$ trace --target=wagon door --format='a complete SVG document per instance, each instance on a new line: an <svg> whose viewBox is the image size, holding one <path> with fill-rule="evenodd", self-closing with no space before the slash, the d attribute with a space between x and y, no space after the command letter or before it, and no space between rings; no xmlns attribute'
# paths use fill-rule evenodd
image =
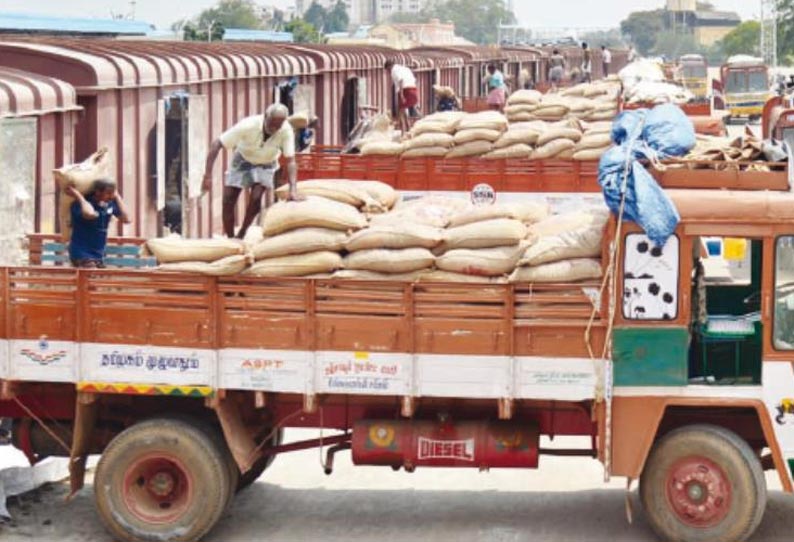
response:
<svg viewBox="0 0 794 542"><path fill-rule="evenodd" d="M35 230L35 209L34 202L36 171L37 143L37 123L36 118L0 119L0 162L3 166L3 181L0 185L0 223L2 227L0 234L0 265L21 265L27 256L23 248L23 242L27 233Z"/></svg>

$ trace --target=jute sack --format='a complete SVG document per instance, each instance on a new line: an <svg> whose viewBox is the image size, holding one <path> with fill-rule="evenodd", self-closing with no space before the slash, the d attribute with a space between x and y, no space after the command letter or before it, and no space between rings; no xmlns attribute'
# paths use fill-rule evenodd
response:
<svg viewBox="0 0 794 542"><path fill-rule="evenodd" d="M526 113L532 113L540 107L536 104L531 105L527 104L519 104L517 105L509 105L504 109L504 113L508 116Z"/></svg>
<svg viewBox="0 0 794 542"><path fill-rule="evenodd" d="M456 123L468 115L467 113L460 111L441 111L430 114L424 117L417 122L417 124L424 122L447 122Z"/></svg>
<svg viewBox="0 0 794 542"><path fill-rule="evenodd" d="M540 133L542 133L552 127L550 123L543 120L535 119L530 121L518 122L510 125L509 131L518 130L531 130Z"/></svg>
<svg viewBox="0 0 794 542"><path fill-rule="evenodd" d="M421 147L405 151L400 157L404 158L439 157L444 157L449 151L449 147L444 147L441 146L437 147Z"/></svg>
<svg viewBox="0 0 794 542"><path fill-rule="evenodd" d="M586 122L584 126L584 130L586 135L592 133L610 133L612 128L613 123L608 121L599 121L595 122Z"/></svg>
<svg viewBox="0 0 794 542"><path fill-rule="evenodd" d="M381 181L369 180L344 180L344 182L351 184L364 190L373 198L379 202L387 209L392 209L400 197L398 192L391 186Z"/></svg>
<svg viewBox="0 0 794 542"><path fill-rule="evenodd" d="M311 196L322 197L350 205L359 209L363 208L369 211L376 212L385 210L380 202L371 197L368 192L352 183L335 180L317 179L319 180L306 180L297 182L296 187L299 195L306 197ZM279 200L287 200L290 186L286 184L276 190L276 195Z"/></svg>
<svg viewBox="0 0 794 542"><path fill-rule="evenodd" d="M480 141L482 140L492 142L498 140L502 134L502 132L497 130L479 129L465 129L457 132L454 137L454 144L459 145L475 141Z"/></svg>
<svg viewBox="0 0 794 542"><path fill-rule="evenodd" d="M524 104L539 104L544 95L540 92L535 90L521 89L512 93L507 100L507 105Z"/></svg>
<svg viewBox="0 0 794 542"><path fill-rule="evenodd" d="M371 141L363 144L360 151L361 155L369 156L372 155L380 155L389 156L400 155L404 150L404 146L402 142L382 141Z"/></svg>
<svg viewBox="0 0 794 542"><path fill-rule="evenodd" d="M510 276L509 281L515 283L527 282L532 283L561 283L597 279L602 276L602 268L599 260L587 258L578 258L545 264L534 267L518 267Z"/></svg>
<svg viewBox="0 0 794 542"><path fill-rule="evenodd" d="M429 249L437 246L445 239L445 234L441 229L420 224L402 223L373 225L354 234L347 240L344 248L350 252L373 249L399 249L416 247Z"/></svg>
<svg viewBox="0 0 794 542"><path fill-rule="evenodd" d="M578 161L590 161L599 160L601 157L610 147L605 147L598 149L587 149L574 152L571 159Z"/></svg>
<svg viewBox="0 0 794 542"><path fill-rule="evenodd" d="M547 203L543 202L526 201L507 204L496 204L484 206L478 206L453 215L449 222L449 228L454 228L474 223L503 218L504 219L514 219L526 223L536 223L548 217L549 213L549 207Z"/></svg>
<svg viewBox="0 0 794 542"><path fill-rule="evenodd" d="M192 262L213 262L229 256L245 254L246 246L242 240L221 238L205 239L187 239L174 235L168 237L151 239L146 242L145 250L156 258L159 263Z"/></svg>
<svg viewBox="0 0 794 542"><path fill-rule="evenodd" d="M582 213L577 225L575 220L571 221L571 228L553 235L538 235L535 233L544 229L542 223L530 228L530 235L534 237L534 242L526 251L521 259L521 265L534 266L545 263L575 258L586 258L597 257L601 254L603 233L606 222L604 215L590 215Z"/></svg>
<svg viewBox="0 0 794 542"><path fill-rule="evenodd" d="M362 250L348 254L344 260L344 268L385 273L409 273L432 267L436 257L427 248L408 248L406 249L384 249Z"/></svg>
<svg viewBox="0 0 794 542"><path fill-rule="evenodd" d="M431 121L427 122L418 123L412 128L410 132L412 136L416 137L427 134L455 134L457 122Z"/></svg>
<svg viewBox="0 0 794 542"><path fill-rule="evenodd" d="M579 141L574 150L579 151L589 149L599 149L610 146L612 144L611 135L608 133L596 133L592 134L588 132Z"/></svg>
<svg viewBox="0 0 794 542"><path fill-rule="evenodd" d="M249 255L232 255L210 263L197 261L191 262L165 263L158 266L156 270L160 271L190 273L194 273L211 276L230 276L240 274L247 268L251 261Z"/></svg>
<svg viewBox="0 0 794 542"><path fill-rule="evenodd" d="M439 85L433 85L433 90L436 96L442 98L454 98L456 95L455 91L452 87Z"/></svg>
<svg viewBox="0 0 794 542"><path fill-rule="evenodd" d="M109 177L110 168L110 158L108 149L104 146L81 163L67 165L52 171L53 175L61 191L58 216L61 236L66 243L71 239L72 228L71 217L71 209L74 199L62 192L69 187L75 187L80 193L87 195L96 180Z"/></svg>
<svg viewBox="0 0 794 542"><path fill-rule="evenodd" d="M243 241L246 247L246 251L250 252L253 247L265 239L264 234L263 228L258 225L251 225L246 232Z"/></svg>
<svg viewBox="0 0 794 542"><path fill-rule="evenodd" d="M540 146L533 150L530 156L530 159L535 160L550 159L555 158L566 151L570 150L572 151L575 145L575 142L569 139L556 139L544 145Z"/></svg>
<svg viewBox="0 0 794 542"><path fill-rule="evenodd" d="M537 147L541 147L552 141L559 139L568 139L575 142L579 141L582 137L582 132L574 128L560 127L554 127L540 134L536 142Z"/></svg>
<svg viewBox="0 0 794 542"><path fill-rule="evenodd" d="M343 280L381 281L416 282L420 280L422 276L429 271L424 270L408 273L395 273L393 274L359 270L343 269L334 273L333 278Z"/></svg>
<svg viewBox="0 0 794 542"><path fill-rule="evenodd" d="M570 97L583 96L586 90L589 85L588 83L583 83L562 90L559 95L566 97Z"/></svg>
<svg viewBox="0 0 794 542"><path fill-rule="evenodd" d="M446 238L443 245L446 250L470 248L470 249L491 248L516 245L524 239L528 233L527 228L521 221L507 218L499 218L468 224L448 229L446 233Z"/></svg>
<svg viewBox="0 0 794 542"><path fill-rule="evenodd" d="M505 116L498 112L494 111L485 111L468 115L461 119L457 127L458 130L477 129L485 129L501 131L507 130L508 122Z"/></svg>
<svg viewBox="0 0 794 542"><path fill-rule="evenodd" d="M388 213L372 216L371 226L387 224L421 224L439 228L443 228L447 226L451 217L473 207L468 199L433 195L422 197L414 200L401 202L395 209Z"/></svg>
<svg viewBox="0 0 794 542"><path fill-rule="evenodd" d="M414 137L404 142L406 151L428 147L452 147L455 143L454 138L452 135L444 133L424 133L424 134Z"/></svg>
<svg viewBox="0 0 794 542"><path fill-rule="evenodd" d="M272 206L265 214L262 225L266 236L272 236L295 229L310 227L318 227L344 231L361 229L367 225L367 220L355 207L324 198L310 197L302 201L295 201L279 202Z"/></svg>
<svg viewBox="0 0 794 542"><path fill-rule="evenodd" d="M575 153L573 148L569 148L569 149L564 150L555 156L554 159L559 160L572 160Z"/></svg>
<svg viewBox="0 0 794 542"><path fill-rule="evenodd" d="M419 282L438 283L448 282L451 283L464 283L495 284L506 283L505 277L493 277L470 275L439 270L431 270L423 273L419 278Z"/></svg>
<svg viewBox="0 0 794 542"><path fill-rule="evenodd" d="M482 140L480 141L473 141L455 146L446 154L446 158L460 158L474 156L482 156L492 151L495 145L489 141Z"/></svg>
<svg viewBox="0 0 794 542"><path fill-rule="evenodd" d="M512 127L507 131L494 143L494 148L499 149L509 147L516 144L534 145L537 141L541 131L530 129L516 129Z"/></svg>
<svg viewBox="0 0 794 542"><path fill-rule="evenodd" d="M610 111L601 112L597 112L592 114L585 118L586 121L591 122L605 121L609 121L613 120L617 113L616 111Z"/></svg>
<svg viewBox="0 0 794 542"><path fill-rule="evenodd" d="M242 274L246 275L266 277L297 277L334 272L342 267L342 258L338 253L329 251L321 251L306 254L294 255L265 259L255 263Z"/></svg>
<svg viewBox="0 0 794 542"><path fill-rule="evenodd" d="M529 145L523 144L515 144L508 147L501 148L493 151L483 156L484 159L520 158L525 159L529 157L533 149Z"/></svg>
<svg viewBox="0 0 794 542"><path fill-rule="evenodd" d="M288 121L294 130L299 130L308 127L309 121L309 112L304 110L305 111L300 111L292 115L288 118Z"/></svg>
<svg viewBox="0 0 794 542"><path fill-rule="evenodd" d="M253 257L257 260L322 251L339 251L343 249L348 235L342 231L323 228L310 227L298 229L267 238L253 246L251 250Z"/></svg>
<svg viewBox="0 0 794 542"><path fill-rule="evenodd" d="M513 113L508 116L508 119L511 124L518 123L531 122L539 119L533 113Z"/></svg>
<svg viewBox="0 0 794 542"><path fill-rule="evenodd" d="M479 276L496 276L505 275L512 272L520 259L524 244L516 245L518 246L483 249L459 249L449 251L436 259L436 267L444 271Z"/></svg>

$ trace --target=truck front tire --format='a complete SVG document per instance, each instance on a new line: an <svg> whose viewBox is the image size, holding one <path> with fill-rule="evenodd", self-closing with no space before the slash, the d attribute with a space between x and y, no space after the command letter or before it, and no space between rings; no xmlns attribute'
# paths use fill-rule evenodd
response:
<svg viewBox="0 0 794 542"><path fill-rule="evenodd" d="M162 418L140 422L117 435L105 450L97 467L94 483L95 499L100 518L115 539L127 542L192 542L201 539L217 523L225 509L232 489L227 458L211 435L196 425L185 420Z"/></svg>
<svg viewBox="0 0 794 542"><path fill-rule="evenodd" d="M747 540L757 528L763 516L767 498L764 474L759 460L746 442L734 433L721 427L708 425L693 425L674 430L657 442L648 458L640 480L640 497L651 526L662 539L671 542L734 542Z"/></svg>

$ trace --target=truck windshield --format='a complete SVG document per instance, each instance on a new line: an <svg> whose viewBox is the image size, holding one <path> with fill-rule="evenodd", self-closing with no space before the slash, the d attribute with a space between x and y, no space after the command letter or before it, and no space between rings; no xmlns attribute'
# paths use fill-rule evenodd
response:
<svg viewBox="0 0 794 542"><path fill-rule="evenodd" d="M734 93L747 92L747 76L746 72L742 71L731 70L727 72L725 87L726 92Z"/></svg>
<svg viewBox="0 0 794 542"><path fill-rule="evenodd" d="M766 72L762 71L753 71L749 73L749 92L762 92L768 90L769 85Z"/></svg>
<svg viewBox="0 0 794 542"><path fill-rule="evenodd" d="M683 76L686 78L703 78L707 77L707 70L706 66L702 65L684 65L683 68Z"/></svg>

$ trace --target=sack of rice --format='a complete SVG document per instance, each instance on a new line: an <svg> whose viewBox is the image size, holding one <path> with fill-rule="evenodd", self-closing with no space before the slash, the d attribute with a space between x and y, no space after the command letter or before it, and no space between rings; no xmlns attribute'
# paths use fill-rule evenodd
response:
<svg viewBox="0 0 794 542"><path fill-rule="evenodd" d="M483 156L484 159L496 159L517 158L524 159L529 158L532 151L532 149L529 145L523 144L516 144L495 150Z"/></svg>
<svg viewBox="0 0 794 542"><path fill-rule="evenodd" d="M529 90L521 89L512 93L507 100L507 105L526 104L539 104L543 97L541 92L534 90Z"/></svg>
<svg viewBox="0 0 794 542"><path fill-rule="evenodd" d="M575 153L573 148L569 148L564 150L555 156L554 159L559 160L572 160Z"/></svg>
<svg viewBox="0 0 794 542"><path fill-rule="evenodd" d="M344 269L338 271L333 274L333 279L350 280L375 281L418 282L422 276L429 271L423 270L407 273L382 273L370 271Z"/></svg>
<svg viewBox="0 0 794 542"><path fill-rule="evenodd" d="M449 147L440 147L421 147L408 150L401 155L402 158L411 158L434 157L444 157L449 151Z"/></svg>
<svg viewBox="0 0 794 542"><path fill-rule="evenodd" d="M377 249L356 251L347 255L344 260L344 268L349 269L369 271L384 273L408 273L432 267L436 257L427 248L408 248L406 249Z"/></svg>
<svg viewBox="0 0 794 542"><path fill-rule="evenodd" d="M477 129L486 129L500 131L506 130L508 126L508 122L505 116L496 111L486 111L468 115L461 119L457 127L458 130Z"/></svg>
<svg viewBox="0 0 794 542"><path fill-rule="evenodd" d="M527 228L520 220L506 218L495 219L472 223L448 229L446 233L446 238L443 245L446 250L469 248L473 249L484 248L491 248L516 245L522 241L527 236Z"/></svg>
<svg viewBox="0 0 794 542"><path fill-rule="evenodd" d="M406 151L411 151L409 150L430 147L452 147L455 143L454 138L452 135L444 133L424 133L424 134L414 137L404 142Z"/></svg>
<svg viewBox="0 0 794 542"><path fill-rule="evenodd" d="M542 222L530 227L530 237L533 241L521 259L521 265L534 266L550 262L574 258L591 258L601 256L603 234L607 216L584 213L570 213L574 215L562 220L558 219L553 220L554 224L550 227ZM556 227L557 234L538 234L544 231L554 231ZM560 231L559 227L568 222L568 229Z"/></svg>
<svg viewBox="0 0 794 542"><path fill-rule="evenodd" d="M502 135L501 131L485 129L468 129L464 130L461 130L456 133L454 137L454 142L456 145L460 145L471 142L483 140L490 142L496 141Z"/></svg>
<svg viewBox="0 0 794 542"><path fill-rule="evenodd" d="M518 104L520 105L513 105L507 106L504 110L505 115L509 117L513 115L517 115L525 113L533 113L538 107L538 105Z"/></svg>
<svg viewBox="0 0 794 542"><path fill-rule="evenodd" d="M591 122L587 121L583 126L585 135L589 134L602 133L611 133L613 123L609 121L601 121Z"/></svg>
<svg viewBox="0 0 794 542"><path fill-rule="evenodd" d="M436 259L436 267L444 271L479 276L497 276L509 274L513 271L519 260L523 251L523 244L515 246L484 249L459 249L449 251Z"/></svg>
<svg viewBox="0 0 794 542"><path fill-rule="evenodd" d="M339 251L343 249L348 237L346 233L342 231L323 228L309 227L294 230L264 239L252 247L251 251L255 260L259 260L284 256L323 251Z"/></svg>
<svg viewBox="0 0 794 542"><path fill-rule="evenodd" d="M242 273L248 266L251 263L249 255L232 255L210 263L197 261L188 262L166 263L160 265L155 269L159 271L189 273L193 273L211 276L232 276Z"/></svg>
<svg viewBox="0 0 794 542"><path fill-rule="evenodd" d="M429 121L415 124L409 133L413 136L416 137L427 134L454 134L456 130L456 123L437 121Z"/></svg>
<svg viewBox="0 0 794 542"><path fill-rule="evenodd" d="M264 231L262 227L258 225L251 225L246 232L243 241L246 247L246 251L250 252L255 245L259 243L265 239L264 235Z"/></svg>
<svg viewBox="0 0 794 542"><path fill-rule="evenodd" d="M302 201L296 201L278 202L266 211L262 225L266 236L273 236L288 231L300 228L317 227L344 231L361 229L367 225L367 220L355 207L324 198L310 197Z"/></svg>
<svg viewBox="0 0 794 542"><path fill-rule="evenodd" d="M568 106L563 104L553 104L549 105L541 104L532 114L539 119L546 120L558 120L566 116L569 112Z"/></svg>
<svg viewBox="0 0 794 542"><path fill-rule="evenodd" d="M346 241L344 248L349 252L373 249L399 249L417 247L430 249L439 245L445 239L445 234L441 229L420 224L401 223L373 225L354 234Z"/></svg>
<svg viewBox="0 0 794 542"><path fill-rule="evenodd" d="M473 141L455 146L446 154L446 158L460 158L476 156L475 157L484 155L492 151L494 146L491 142L483 140L478 141Z"/></svg>
<svg viewBox="0 0 794 542"><path fill-rule="evenodd" d="M213 262L231 256L245 254L246 246L242 240L221 238L203 239L187 239L174 235L168 237L151 239L146 242L145 250L156 258L159 263L192 262Z"/></svg>
<svg viewBox="0 0 794 542"><path fill-rule="evenodd" d="M441 98L454 98L456 95L455 91L452 87L439 85L433 85L433 90L436 97Z"/></svg>
<svg viewBox="0 0 794 542"><path fill-rule="evenodd" d="M400 197L398 192L391 186L381 181L367 180L346 180L342 181L362 189L381 204L385 209L391 209L396 204Z"/></svg>
<svg viewBox="0 0 794 542"><path fill-rule="evenodd" d="M371 142L367 142L362 145L360 150L360 154L365 156L376 155L390 156L399 155L404 151L404 146L402 142L382 141L373 141Z"/></svg>
<svg viewBox="0 0 794 542"><path fill-rule="evenodd" d="M419 282L434 283L441 283L445 282L454 283L467 283L490 284L495 284L506 283L505 277L496 277L480 276L437 270L432 270L422 273L418 280Z"/></svg>
<svg viewBox="0 0 794 542"><path fill-rule="evenodd" d="M88 194L96 180L108 177L110 172L110 158L108 149L103 147L80 163L67 165L52 171L59 188L62 192L60 198L58 219L62 239L67 243L71 238L72 229L71 218L71 207L74 202L73 198L63 193L66 188L74 187L82 194Z"/></svg>
<svg viewBox="0 0 794 542"><path fill-rule="evenodd" d="M512 145L519 144L534 145L537 141L540 134L540 130L528 129L516 129L512 127L505 132L494 144L494 148L499 149L512 146Z"/></svg>
<svg viewBox="0 0 794 542"><path fill-rule="evenodd" d="M589 149L599 149L610 146L612 144L611 135L608 133L592 133L587 132L576 145L575 150L578 151Z"/></svg>
<svg viewBox="0 0 794 542"><path fill-rule="evenodd" d="M537 147L541 147L552 141L559 139L568 139L575 142L579 141L582 137L582 132L574 128L553 127L540 134L536 142Z"/></svg>
<svg viewBox="0 0 794 542"><path fill-rule="evenodd" d="M589 85L588 83L583 83L567 88L561 90L560 95L564 97L572 97L583 96L586 89Z"/></svg>
<svg viewBox="0 0 794 542"><path fill-rule="evenodd" d="M308 111L304 110L295 113L288 118L288 121L294 130L300 130L308 127L310 120L310 115Z"/></svg>
<svg viewBox="0 0 794 542"><path fill-rule="evenodd" d="M567 151L572 151L575 145L575 142L569 139L555 139L533 150L530 156L530 159L535 160L540 160L557 158L558 156Z"/></svg>
<svg viewBox="0 0 794 542"><path fill-rule="evenodd" d="M449 228L454 228L474 223L503 218L504 219L514 219L526 223L536 223L548 217L549 213L549 208L548 204L544 202L525 201L506 204L495 204L491 205L477 206L456 214L452 216L449 222Z"/></svg>
<svg viewBox="0 0 794 542"><path fill-rule="evenodd" d="M313 196L322 197L350 205L359 209L363 209L369 212L381 212L385 210L380 202L371 197L367 191L351 182L329 179L318 179L298 181L296 186L299 195L304 197ZM286 184L276 189L276 195L279 200L287 200L290 186Z"/></svg>
<svg viewBox="0 0 794 542"><path fill-rule="evenodd" d="M387 224L421 224L439 228L443 228L447 226L451 217L473 207L469 199L431 195L408 201L403 201L390 212L372 217L371 226Z"/></svg>
<svg viewBox="0 0 794 542"><path fill-rule="evenodd" d="M572 154L572 159L576 161L594 161L599 160L603 155L610 147L605 147L597 149L586 149L577 151Z"/></svg>
<svg viewBox="0 0 794 542"><path fill-rule="evenodd" d="M266 277L299 277L333 272L342 267L342 257L336 252L324 251L265 259L255 263L243 273L244 275Z"/></svg>
<svg viewBox="0 0 794 542"><path fill-rule="evenodd" d="M522 123L536 121L537 117L533 114L524 112L525 113L513 113L508 116L508 119L511 124Z"/></svg>
<svg viewBox="0 0 794 542"><path fill-rule="evenodd" d="M518 267L510 276L509 281L513 283L563 283L597 279L602 276L602 268L599 260L587 258L579 258L549 263L533 267Z"/></svg>

